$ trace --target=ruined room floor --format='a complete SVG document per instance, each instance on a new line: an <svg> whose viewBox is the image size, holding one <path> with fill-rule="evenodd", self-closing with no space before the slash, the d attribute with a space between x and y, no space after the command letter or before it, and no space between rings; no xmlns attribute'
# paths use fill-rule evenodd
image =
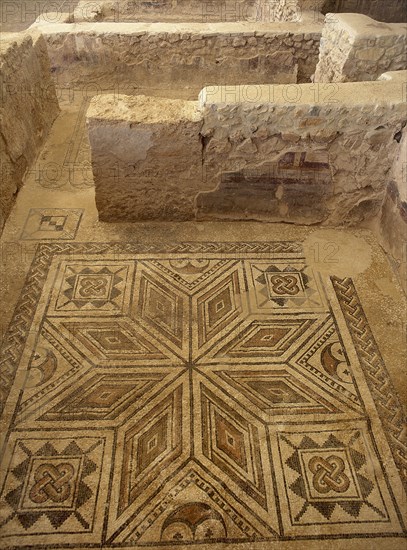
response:
<svg viewBox="0 0 407 550"><path fill-rule="evenodd" d="M3 340L1 378L3 404L0 506L0 548L187 548L260 550L350 548L405 549L405 519L406 445L402 408L406 401L406 304L383 251L368 231L251 223L109 224L97 222L84 121L85 102L65 105L4 229L1 246L2 293L1 314Z"/></svg>

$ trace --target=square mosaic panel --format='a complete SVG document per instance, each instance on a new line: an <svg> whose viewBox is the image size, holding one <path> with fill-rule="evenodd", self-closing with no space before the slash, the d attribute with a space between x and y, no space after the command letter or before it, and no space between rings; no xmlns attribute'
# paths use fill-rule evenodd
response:
<svg viewBox="0 0 407 550"><path fill-rule="evenodd" d="M75 239L83 213L83 209L32 208L29 212L21 237L22 240L71 240Z"/></svg>
<svg viewBox="0 0 407 550"><path fill-rule="evenodd" d="M216 550L226 543L247 550L284 547L291 540L316 541L366 539L371 547L384 537L395 548L402 547L405 528L406 443L401 408L351 279L323 278L306 264L300 243L290 242L263 243L188 243L146 247L131 243L55 243L40 245L2 349L1 392L4 408L4 446L0 491L0 548L30 547L49 550L66 545L77 548L151 548L193 545ZM62 218L52 220L56 227L65 225Z"/></svg>

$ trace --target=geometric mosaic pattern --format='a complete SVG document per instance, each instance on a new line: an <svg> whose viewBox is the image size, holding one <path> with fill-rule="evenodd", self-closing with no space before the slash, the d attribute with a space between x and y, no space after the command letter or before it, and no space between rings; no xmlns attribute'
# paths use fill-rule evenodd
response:
<svg viewBox="0 0 407 550"><path fill-rule="evenodd" d="M83 209L59 209L53 208L49 209L39 208L32 208L29 212L21 237L22 240L70 240L75 238L83 213Z"/></svg>
<svg viewBox="0 0 407 550"><path fill-rule="evenodd" d="M325 525L349 523L352 519L369 518L370 522L384 523L389 521L388 515L375 473L378 467L370 462L375 458L367 449L362 432L354 429L342 430L332 429L328 431L287 433L278 433L279 450L286 490L286 498L290 505L290 521L292 525L314 525L318 523Z"/></svg>
<svg viewBox="0 0 407 550"><path fill-rule="evenodd" d="M74 434L70 437L60 433L32 437L31 433L18 434L10 444L11 458L3 486L1 531L8 534L7 541L20 541L30 535L34 540L40 535L48 535L52 541L56 533L71 533L76 535L78 541L95 539L94 533L100 526L100 520L97 516L104 483L102 479L103 463L106 447L106 438Z"/></svg>
<svg viewBox="0 0 407 550"><path fill-rule="evenodd" d="M51 243L40 245L2 350L4 410L4 445L0 491L0 547L46 548L71 547L136 548L200 544L214 549L223 543L249 550L279 546L292 539L342 539L386 537L397 548L405 532L402 485L406 470L401 411L351 280L325 279L305 264L300 243L290 242L269 243L192 243L145 247L128 243ZM387 402L374 383L375 372L391 391L391 415L386 412Z"/></svg>

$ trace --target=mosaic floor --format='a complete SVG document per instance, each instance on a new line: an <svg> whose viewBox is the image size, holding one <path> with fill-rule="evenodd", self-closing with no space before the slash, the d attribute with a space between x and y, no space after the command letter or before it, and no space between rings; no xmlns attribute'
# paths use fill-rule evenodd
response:
<svg viewBox="0 0 407 550"><path fill-rule="evenodd" d="M292 241L187 243L159 244L72 242L83 212L79 209L68 213L31 210L20 239L36 239L42 230L48 242L39 245L2 348L3 403L7 397L3 425L4 447L0 493L0 548L176 548L196 542L209 550L227 542L230 549L285 548L290 541L326 541L364 539L365 548L376 548L374 539L389 540L389 549L405 548L405 500L403 489L407 479L405 428L401 407L351 277L324 276L306 263L301 242Z"/></svg>
<svg viewBox="0 0 407 550"><path fill-rule="evenodd" d="M380 246L369 231L254 223L108 224L98 222L84 121L87 100L72 92L21 192L0 239L0 328L3 338L0 360L0 400L4 407L1 420L0 519L0 548L40 550L126 549L191 550L407 550L405 534L407 462L406 431L400 402L407 404L405 301Z"/></svg>

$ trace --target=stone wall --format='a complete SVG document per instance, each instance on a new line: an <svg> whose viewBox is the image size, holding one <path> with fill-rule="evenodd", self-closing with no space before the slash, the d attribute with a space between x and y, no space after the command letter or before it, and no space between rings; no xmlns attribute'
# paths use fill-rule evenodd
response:
<svg viewBox="0 0 407 550"><path fill-rule="evenodd" d="M99 0L91 2L87 0L81 0L73 13L75 22L92 21L152 21L165 22L169 21L180 22L217 22L256 21L258 16L257 0L227 0L223 2L211 2L195 0L162 0L154 3L137 0L126 0L122 1L112 0Z"/></svg>
<svg viewBox="0 0 407 550"><path fill-rule="evenodd" d="M215 23L211 24L189 23L81 23L77 24L39 24L37 28L41 30L46 38L54 76L59 85L79 86L90 85L104 89L113 89L118 82L136 89L146 87L153 88L190 89L193 98L204 85L215 84L257 83L309 81L317 62L322 25L315 23L300 25L293 23L277 23L258 26L247 23Z"/></svg>
<svg viewBox="0 0 407 550"><path fill-rule="evenodd" d="M235 22L240 21L263 22L286 21L301 21L303 14L308 11L314 11L319 14L325 0L221 0L217 1L209 0L161 0L157 2L151 3L140 0L99 0L93 1L81 0L73 13L75 22L92 21L148 21L203 22Z"/></svg>
<svg viewBox="0 0 407 550"><path fill-rule="evenodd" d="M50 68L45 39L37 33L3 33L0 39L0 81L1 91L0 114L0 174L1 182L0 205L0 230L2 229L11 209L18 191L23 184L24 176L34 161L41 145L47 136L49 130L59 111L54 83L50 75Z"/></svg>
<svg viewBox="0 0 407 550"><path fill-rule="evenodd" d="M390 180L380 216L375 224L376 234L387 252L388 256L402 287L407 295L407 127L395 137L400 141L400 148L391 171ZM404 72L392 72L381 75L380 80L398 82L404 93L406 93L406 76Z"/></svg>
<svg viewBox="0 0 407 550"><path fill-rule="evenodd" d="M376 80L383 72L407 69L407 25L396 23L392 24L380 23L364 15L356 14L327 14L322 36L319 60L314 78L314 82L340 82Z"/></svg>
<svg viewBox="0 0 407 550"><path fill-rule="evenodd" d="M299 223L320 223L336 226L342 224L355 225L378 214L385 195L389 172L400 145L395 138L407 118L402 89L399 83L382 81L338 84L258 87L257 99L253 88L248 102L248 92L239 86L233 94L230 89L204 90L201 95L204 120L202 132L205 144L204 155L205 178L215 183L212 192L203 194L197 198L197 217L206 218L223 217L227 211L227 217L266 219Z"/></svg>
<svg viewBox="0 0 407 550"><path fill-rule="evenodd" d="M326 13L332 12L341 13L345 12L360 13L367 15L379 21L392 22L407 22L407 0L326 0L323 6L323 12Z"/></svg>
<svg viewBox="0 0 407 550"><path fill-rule="evenodd" d="M357 225L379 215L386 192L393 162L400 149L399 134L407 119L400 82L384 81L321 85L317 90L314 84L265 86L210 87L201 92L199 107L201 120L197 114L197 103L180 101L174 107L166 99L156 104L129 97L95 98L88 115L98 210L106 221L147 219L152 217L163 219L252 219L306 224ZM167 122L167 112L172 110L171 119ZM119 167L112 171L115 162L119 162ZM116 132L117 123L124 129ZM182 140L184 130L189 139ZM201 157L199 163L198 143Z"/></svg>
<svg viewBox="0 0 407 550"><path fill-rule="evenodd" d="M265 0L264 19L265 20L286 21L295 21L300 22L307 13L316 21L320 19L320 14L325 0Z"/></svg>

